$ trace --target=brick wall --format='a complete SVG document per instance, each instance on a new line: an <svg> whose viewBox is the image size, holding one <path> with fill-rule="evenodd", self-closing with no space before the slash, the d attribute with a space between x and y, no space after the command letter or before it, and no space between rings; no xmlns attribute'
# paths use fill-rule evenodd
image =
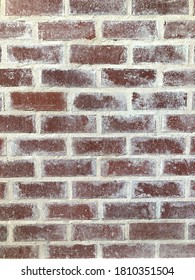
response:
<svg viewBox="0 0 195 280"><path fill-rule="evenodd" d="M195 0L189 0L7 0L1 0L0 13L0 202L0 258L74 258L195 257L195 135L195 70L194 66L195 58Z"/></svg>

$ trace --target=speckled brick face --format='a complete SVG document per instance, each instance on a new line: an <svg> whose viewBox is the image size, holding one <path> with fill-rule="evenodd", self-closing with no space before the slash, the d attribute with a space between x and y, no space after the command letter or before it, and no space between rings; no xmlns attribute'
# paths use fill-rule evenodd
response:
<svg viewBox="0 0 195 280"><path fill-rule="evenodd" d="M195 257L195 134L195 72L194 68L195 56L195 20L195 0L41 0L0 0L0 258L74 258L152 258Z"/></svg>

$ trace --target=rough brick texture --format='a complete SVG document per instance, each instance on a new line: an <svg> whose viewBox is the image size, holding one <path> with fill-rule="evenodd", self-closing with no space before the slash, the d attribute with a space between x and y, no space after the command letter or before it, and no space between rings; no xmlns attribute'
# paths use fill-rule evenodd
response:
<svg viewBox="0 0 195 280"><path fill-rule="evenodd" d="M195 257L195 157L195 72L194 68L195 58L195 0L7 0L0 0L0 217L0 258L63 258L148 258Z"/></svg>

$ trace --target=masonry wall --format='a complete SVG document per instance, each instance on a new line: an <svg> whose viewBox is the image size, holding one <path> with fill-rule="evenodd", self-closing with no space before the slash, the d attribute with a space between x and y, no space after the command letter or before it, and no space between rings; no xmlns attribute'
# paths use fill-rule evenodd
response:
<svg viewBox="0 0 195 280"><path fill-rule="evenodd" d="M195 4L193 0L20 0L1 0L0 13L0 194L0 258L108 258L195 257L195 89L195 69L194 64L195 52Z"/></svg>

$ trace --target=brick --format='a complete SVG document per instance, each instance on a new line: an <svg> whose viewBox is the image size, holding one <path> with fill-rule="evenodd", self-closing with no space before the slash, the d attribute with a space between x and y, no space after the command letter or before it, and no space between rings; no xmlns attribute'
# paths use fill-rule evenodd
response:
<svg viewBox="0 0 195 280"><path fill-rule="evenodd" d="M126 0L116 1L118 0L97 1L99 0L93 1L95 0L70 0L70 13L75 14L83 14L100 15L104 15L109 14L118 15L126 14L127 12L127 5Z"/></svg>
<svg viewBox="0 0 195 280"><path fill-rule="evenodd" d="M195 24L194 20L187 20L183 21L166 21L164 24L164 30L165 28L164 34L164 38L167 39L180 39L195 38Z"/></svg>
<svg viewBox="0 0 195 280"><path fill-rule="evenodd" d="M44 161L44 176L51 177L57 177L62 176L69 177L88 176L94 176L95 174L96 165L94 160L88 159L74 159L72 160L57 160L53 161L47 160L49 161Z"/></svg>
<svg viewBox="0 0 195 280"><path fill-rule="evenodd" d="M155 120L153 116L151 115L138 115L132 116L106 116L102 117L102 129L104 133L108 132L109 133L133 133L140 132L138 133L151 132L155 132L156 126Z"/></svg>
<svg viewBox="0 0 195 280"><path fill-rule="evenodd" d="M169 1L165 0L150 0L149 2L146 0L133 0L133 5L132 3L133 9L133 14L136 15L173 15L184 14L184 15L189 13L189 4L188 0L173 0Z"/></svg>
<svg viewBox="0 0 195 280"><path fill-rule="evenodd" d="M187 51L186 47L182 46L175 46L167 45L159 46L155 46L149 45L151 46L147 46L141 47L143 46L137 46L133 48L133 60L135 64L142 63L162 63L166 64L168 63L179 64L186 63L187 61Z"/></svg>
<svg viewBox="0 0 195 280"><path fill-rule="evenodd" d="M102 176L154 176L156 171L155 172L156 166L155 161L151 160L135 159L127 160L129 159L114 159L112 160L106 160L102 161L102 169L101 167Z"/></svg>
<svg viewBox="0 0 195 280"><path fill-rule="evenodd" d="M156 71L154 70L133 69L115 69L109 68L111 69L103 69L102 72L101 76L102 82L102 86L109 87L151 87L155 85L156 77Z"/></svg>
<svg viewBox="0 0 195 280"><path fill-rule="evenodd" d="M63 1L61 0L42 0L41 2L38 0L29 1L23 0L6 0L6 15L11 16L29 16L56 15L61 15L62 13Z"/></svg>
<svg viewBox="0 0 195 280"><path fill-rule="evenodd" d="M190 183L190 195L191 197L195 197L195 182L193 179Z"/></svg>
<svg viewBox="0 0 195 280"><path fill-rule="evenodd" d="M187 106L187 93L183 92L165 92L145 93L140 93L134 92L132 96L132 106L134 110L149 110L166 109L170 110L175 109L185 109Z"/></svg>
<svg viewBox="0 0 195 280"><path fill-rule="evenodd" d="M5 148L5 140L0 138L0 156L6 155L5 154L5 150L4 152Z"/></svg>
<svg viewBox="0 0 195 280"><path fill-rule="evenodd" d="M12 141L12 155L19 155L23 156L28 155L34 155L38 156L49 155L65 155L66 153L66 147L65 143L63 139L55 139L49 138L51 139L17 139Z"/></svg>
<svg viewBox="0 0 195 280"><path fill-rule="evenodd" d="M111 245L103 245L102 248L103 254L103 258L154 258L155 254L155 249L154 245L146 244L115 244Z"/></svg>
<svg viewBox="0 0 195 280"><path fill-rule="evenodd" d="M84 64L122 64L126 62L127 60L127 48L122 46L117 46L107 45L101 46L95 45L97 46L79 45L72 45L70 51L70 61L71 63Z"/></svg>
<svg viewBox="0 0 195 280"><path fill-rule="evenodd" d="M0 69L0 86L5 87L10 87L27 86L32 86L33 84L33 78L31 69Z"/></svg>
<svg viewBox="0 0 195 280"><path fill-rule="evenodd" d="M194 175L195 173L195 160L193 159L180 159L182 160L177 159L174 159L170 160L166 160L164 163L163 174L166 175L172 175L185 176Z"/></svg>
<svg viewBox="0 0 195 280"><path fill-rule="evenodd" d="M170 115L166 116L165 121L165 130L167 131L184 132L195 132L195 115L189 114L191 115Z"/></svg>
<svg viewBox="0 0 195 280"><path fill-rule="evenodd" d="M139 181L133 181L132 186L132 194L133 198L143 198L162 197L184 197L184 187L181 181L143 181L145 182Z"/></svg>
<svg viewBox="0 0 195 280"><path fill-rule="evenodd" d="M54 22L47 22L39 23L38 25L39 39L49 41L65 41L69 40L86 39L91 40L95 38L96 36L95 31L95 27L94 22L90 21L58 21Z"/></svg>
<svg viewBox="0 0 195 280"><path fill-rule="evenodd" d="M3 39L30 39L32 36L32 25L24 21L14 21L8 20L10 21L1 21L0 24L0 38Z"/></svg>
<svg viewBox="0 0 195 280"><path fill-rule="evenodd" d="M56 204L52 203L54 204L47 205L47 217L51 219L53 218L58 219L77 220L88 220L95 219L97 216L97 209L95 204L84 204L86 203L81 204L71 203L73 204L63 203L59 204L55 203Z"/></svg>
<svg viewBox="0 0 195 280"><path fill-rule="evenodd" d="M0 185L0 199L4 199L6 197L7 187L6 183L1 182Z"/></svg>
<svg viewBox="0 0 195 280"><path fill-rule="evenodd" d="M0 225L0 242L5 241L7 240L8 232L7 227L2 225Z"/></svg>
<svg viewBox="0 0 195 280"><path fill-rule="evenodd" d="M57 225L59 224L51 225L53 224L45 225L39 225L35 224L37 225L28 225L16 226L13 231L14 241L62 241L66 239L66 226L64 225Z"/></svg>
<svg viewBox="0 0 195 280"><path fill-rule="evenodd" d="M96 85L95 77L95 73L94 70L84 70L71 69L67 70L43 70L42 73L42 81L43 85L55 87L55 86L64 87L62 86L71 87L92 87Z"/></svg>
<svg viewBox="0 0 195 280"><path fill-rule="evenodd" d="M185 244L180 243L182 244L162 244L161 243L160 248L159 255L160 253L160 258L190 258L195 257L195 244Z"/></svg>
<svg viewBox="0 0 195 280"><path fill-rule="evenodd" d="M10 115L1 115L0 118L0 132L3 133L3 132L8 133L31 133L35 132L34 117L32 116L28 116Z"/></svg>
<svg viewBox="0 0 195 280"><path fill-rule="evenodd" d="M195 224L194 223L190 223L188 227L188 237L190 240L194 240L195 238Z"/></svg>
<svg viewBox="0 0 195 280"><path fill-rule="evenodd" d="M77 95L74 100L74 105L76 109L81 110L87 110L91 111L102 110L109 111L107 110L118 111L123 111L127 110L127 102L126 97L125 95L120 93L119 95L107 94L96 93L94 94L82 93L78 95Z"/></svg>
<svg viewBox="0 0 195 280"><path fill-rule="evenodd" d="M187 70L179 71L175 70L177 71L168 71L164 73L163 82L164 86L177 86L182 87L186 86L191 87L195 85L195 71L193 70Z"/></svg>
<svg viewBox="0 0 195 280"><path fill-rule="evenodd" d="M8 55L9 61L13 62L26 63L37 63L35 64L41 63L48 64L46 63L53 64L57 64L62 62L63 49L62 46L8 46Z"/></svg>
<svg viewBox="0 0 195 280"><path fill-rule="evenodd" d="M76 259L80 258L84 259L95 258L96 254L96 249L95 245L87 245L75 244L77 245L67 246L62 245L60 246L49 246L49 258L54 259L60 259L64 258L69 259Z"/></svg>
<svg viewBox="0 0 195 280"><path fill-rule="evenodd" d="M193 219L195 214L195 203L193 202L163 202L161 206L161 218L164 219Z"/></svg>
<svg viewBox="0 0 195 280"><path fill-rule="evenodd" d="M162 138L140 137L136 137L131 139L131 150L133 155L156 154L184 154L186 145L184 139L182 138Z"/></svg>
<svg viewBox="0 0 195 280"><path fill-rule="evenodd" d="M73 138L72 142L73 148L73 154L76 155L95 155L99 156L110 155L116 155L125 154L126 142L125 138L102 138L98 137L100 138Z"/></svg>
<svg viewBox="0 0 195 280"><path fill-rule="evenodd" d="M13 109L27 111L64 111L68 108L67 107L66 97L63 92L11 92L11 105Z"/></svg>
<svg viewBox="0 0 195 280"><path fill-rule="evenodd" d="M192 96L192 108L194 111L195 107L195 91ZM194 53L195 55L195 52Z"/></svg>
<svg viewBox="0 0 195 280"><path fill-rule="evenodd" d="M103 24L103 37L107 38L118 39L125 39L142 40L146 39L148 40L157 38L158 35L156 23L155 21L147 21L149 20L144 21L138 20L140 21L104 21Z"/></svg>
<svg viewBox="0 0 195 280"><path fill-rule="evenodd" d="M72 240L80 241L89 240L95 240L93 241L102 240L123 240L124 238L124 230L123 226L119 225L115 225L109 224L111 225L105 224L76 224L78 225L73 225L72 230L73 234L72 235Z"/></svg>
<svg viewBox="0 0 195 280"><path fill-rule="evenodd" d="M15 220L26 220L33 219L37 218L37 209L34 205L30 204L15 204L11 203L13 204L1 204L0 207L0 220L4 221Z"/></svg>
<svg viewBox="0 0 195 280"><path fill-rule="evenodd" d="M5 161L7 162L0 161L0 178L4 178L21 177L33 177L34 175L34 163L30 161L20 160L21 161L16 160L18 161Z"/></svg>
<svg viewBox="0 0 195 280"><path fill-rule="evenodd" d="M132 240L167 240L184 239L184 224L178 223L133 223L129 225L129 238Z"/></svg>
<svg viewBox="0 0 195 280"><path fill-rule="evenodd" d="M66 184L62 182L27 182L29 183L16 182L13 187L14 195L16 198L25 199L56 199L60 198L61 199L66 198Z"/></svg>
<svg viewBox="0 0 195 280"><path fill-rule="evenodd" d="M33 259L38 258L39 255L38 250L38 246L13 246L7 245L9 246L0 246L0 258L5 259Z"/></svg>
<svg viewBox="0 0 195 280"><path fill-rule="evenodd" d="M94 116L89 116L81 115L75 116L77 115L72 115L68 116L53 116L43 117L42 119L41 128L41 132L44 133L88 133L95 132L96 130L96 120Z"/></svg>
<svg viewBox="0 0 195 280"><path fill-rule="evenodd" d="M150 219L154 219L156 216L156 205L155 203L139 202L130 202L132 203L126 202L122 202L124 203L105 203L104 206L104 219L108 219L112 220L119 219L145 219L149 220Z"/></svg>
<svg viewBox="0 0 195 280"><path fill-rule="evenodd" d="M104 198L126 198L127 196L126 191L126 187L125 182L121 181L107 181L109 182L103 181L105 182L99 181L89 181L91 182L85 181L80 181L78 182L73 182L73 198L87 199Z"/></svg>
<svg viewBox="0 0 195 280"><path fill-rule="evenodd" d="M191 137L190 151L190 154L194 155L195 153L195 137Z"/></svg>

